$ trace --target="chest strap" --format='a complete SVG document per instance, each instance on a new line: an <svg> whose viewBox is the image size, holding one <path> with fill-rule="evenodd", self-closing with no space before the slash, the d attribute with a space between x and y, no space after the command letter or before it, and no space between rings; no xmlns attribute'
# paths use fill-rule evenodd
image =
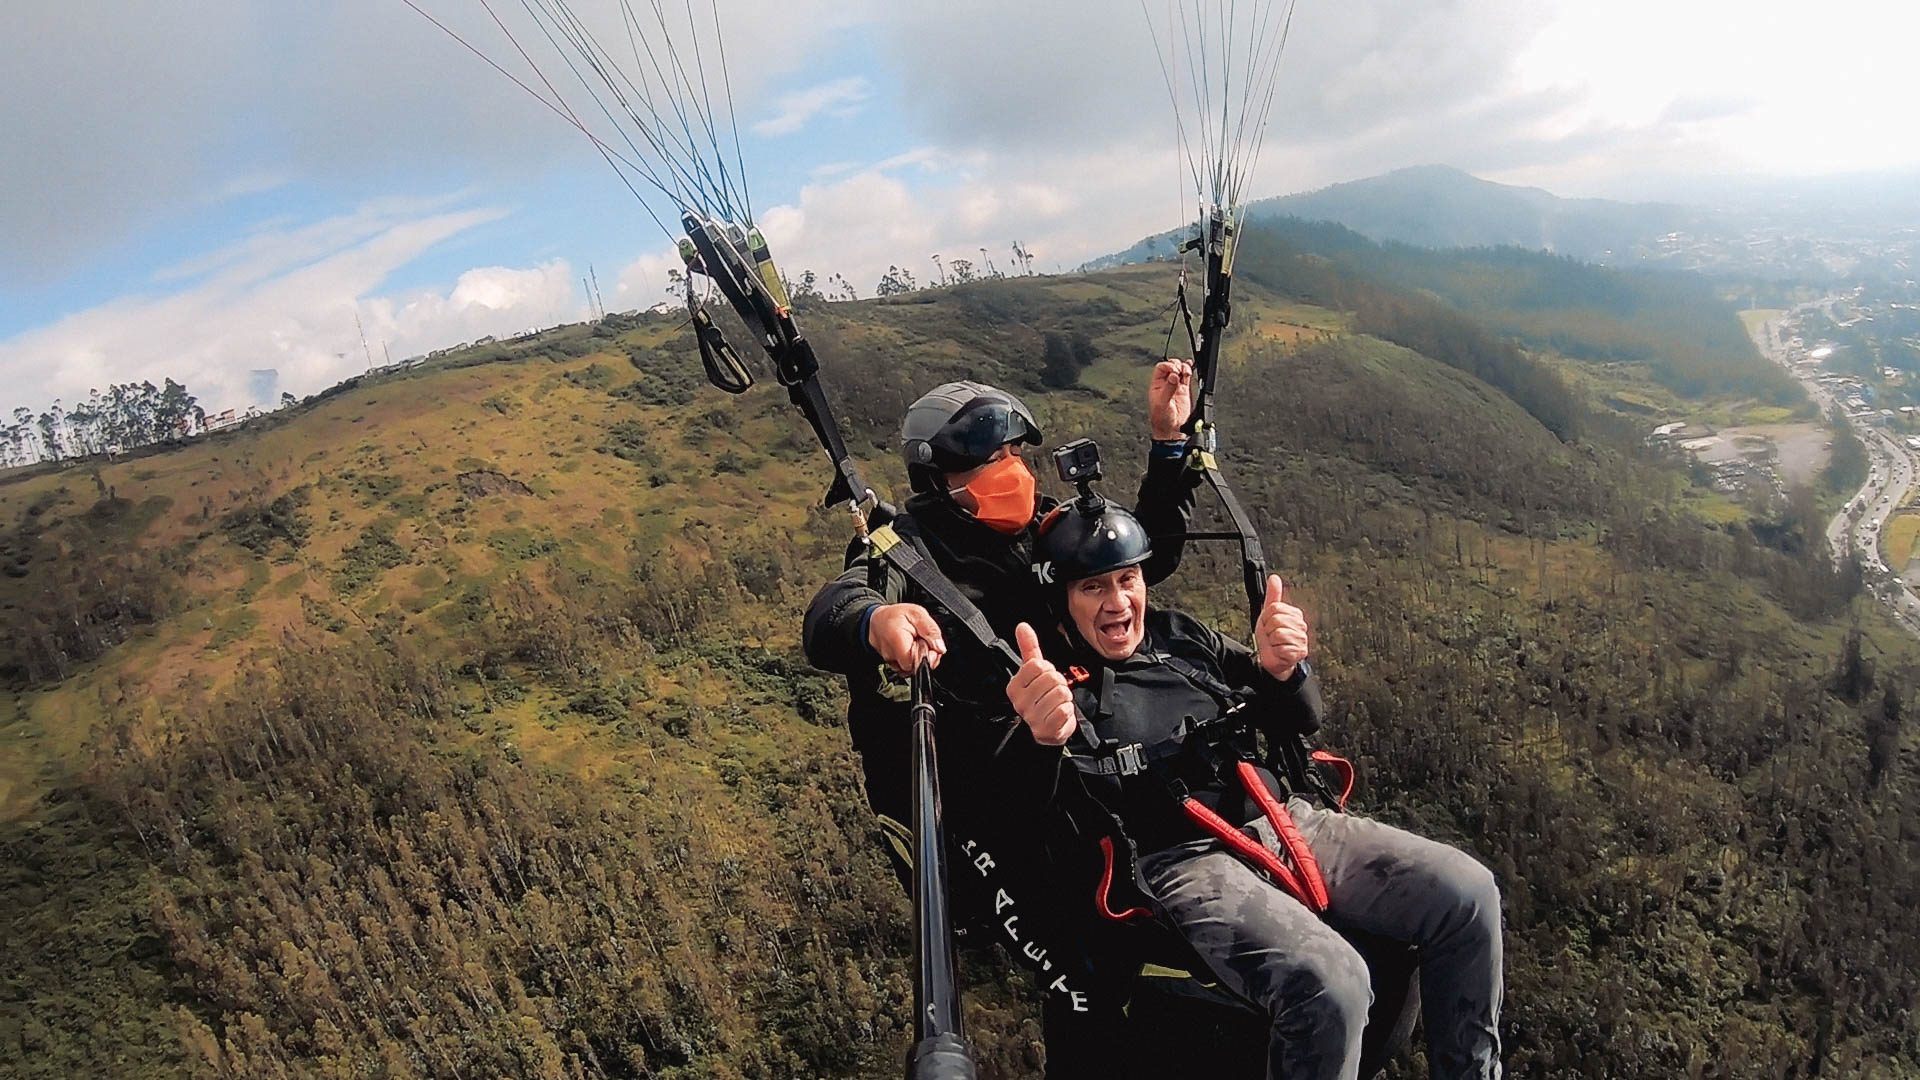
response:
<svg viewBox="0 0 1920 1080"><path fill-rule="evenodd" d="M1087 756L1074 755L1072 760L1076 768L1089 775L1127 778L1146 772L1149 764L1144 745L1137 743L1102 748L1095 754Z"/></svg>

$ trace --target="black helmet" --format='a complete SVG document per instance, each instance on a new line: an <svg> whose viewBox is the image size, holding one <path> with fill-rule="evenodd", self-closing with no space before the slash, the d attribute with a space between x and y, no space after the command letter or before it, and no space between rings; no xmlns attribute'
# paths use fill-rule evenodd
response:
<svg viewBox="0 0 1920 1080"><path fill-rule="evenodd" d="M957 381L940 385L920 397L908 409L901 428L902 449L914 491L940 490L942 473L966 471L984 464L1006 443L1023 442L1038 445L1042 440L1042 432L1025 404L1013 395L984 383Z"/></svg>
<svg viewBox="0 0 1920 1080"><path fill-rule="evenodd" d="M1056 507L1041 523L1035 551L1037 575L1043 583L1061 585L1143 563L1152 554L1150 539L1145 529L1130 512L1107 503L1099 495L1087 495Z"/></svg>

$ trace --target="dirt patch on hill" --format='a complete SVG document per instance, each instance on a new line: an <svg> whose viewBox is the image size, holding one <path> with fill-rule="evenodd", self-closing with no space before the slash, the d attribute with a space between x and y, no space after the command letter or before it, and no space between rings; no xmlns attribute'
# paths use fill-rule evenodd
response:
<svg viewBox="0 0 1920 1080"><path fill-rule="evenodd" d="M1747 458L1770 459L1788 486L1814 483L1831 455L1831 434L1823 426L1815 424L1771 424L1724 429L1718 433L1717 442L1701 439L1688 445L1701 460L1711 463Z"/></svg>
<svg viewBox="0 0 1920 1080"><path fill-rule="evenodd" d="M499 472L491 470L477 470L459 474L457 479L461 492L470 499L499 494L531 495L532 491L528 486Z"/></svg>

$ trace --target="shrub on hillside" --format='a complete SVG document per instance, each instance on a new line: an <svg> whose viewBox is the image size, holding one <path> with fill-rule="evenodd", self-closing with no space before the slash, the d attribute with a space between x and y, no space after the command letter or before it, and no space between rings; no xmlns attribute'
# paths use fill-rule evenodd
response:
<svg viewBox="0 0 1920 1080"><path fill-rule="evenodd" d="M385 570L408 562L408 554L393 538L391 524L376 523L365 528L357 539L342 552L334 573L335 586L340 593L351 594L365 588Z"/></svg>
<svg viewBox="0 0 1920 1080"><path fill-rule="evenodd" d="M311 499L310 485L302 485L264 504L249 503L227 513L221 520L220 528L234 543L258 555L268 555L277 543L296 550L305 544L311 529L311 520L305 509Z"/></svg>
<svg viewBox="0 0 1920 1080"><path fill-rule="evenodd" d="M643 465L658 464L658 458L648 447L649 426L637 420L621 420L608 427L604 442L597 448L600 452L610 454L622 460Z"/></svg>

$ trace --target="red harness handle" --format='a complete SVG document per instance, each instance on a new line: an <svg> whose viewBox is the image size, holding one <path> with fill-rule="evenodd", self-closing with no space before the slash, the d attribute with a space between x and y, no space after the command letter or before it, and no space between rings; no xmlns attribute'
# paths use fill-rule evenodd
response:
<svg viewBox="0 0 1920 1080"><path fill-rule="evenodd" d="M1277 856L1191 796L1183 800L1183 808L1190 819L1233 851L1267 873L1285 891L1318 915L1329 908L1329 898L1318 863L1288 811L1267 791L1263 780L1250 763L1240 762L1237 769L1242 784L1273 826L1284 848L1299 868L1298 874Z"/></svg>
<svg viewBox="0 0 1920 1080"><path fill-rule="evenodd" d="M1312 899L1307 905L1316 912L1324 912L1330 905L1323 876L1313 853L1290 813L1267 788L1263 778L1251 763L1243 761L1238 763L1236 770L1243 786L1260 807L1281 840L1282 845L1299 869L1299 875Z"/></svg>
<svg viewBox="0 0 1920 1080"><path fill-rule="evenodd" d="M1355 785L1356 770L1351 761L1325 750L1313 750L1310 757L1313 761L1333 766L1343 777L1343 787L1337 803L1339 809L1343 811Z"/></svg>

